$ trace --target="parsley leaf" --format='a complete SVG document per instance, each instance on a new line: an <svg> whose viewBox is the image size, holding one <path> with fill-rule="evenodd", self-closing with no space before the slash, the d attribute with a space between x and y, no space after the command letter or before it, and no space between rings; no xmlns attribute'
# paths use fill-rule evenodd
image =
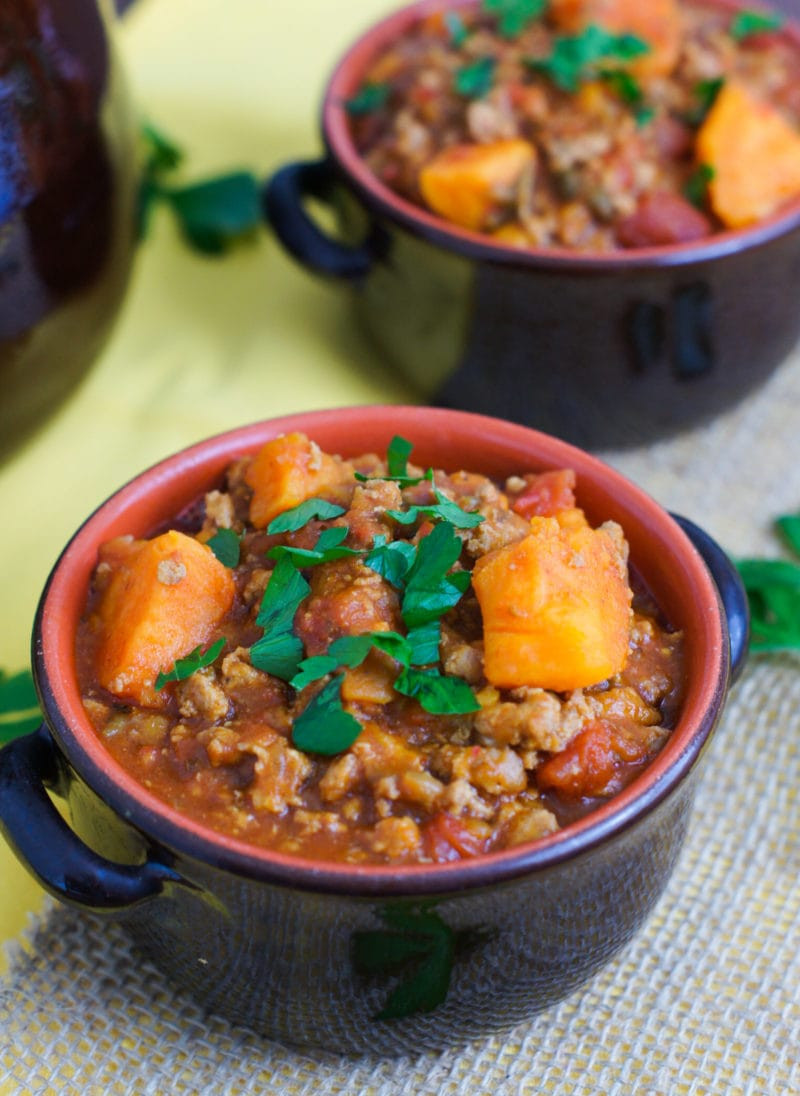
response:
<svg viewBox="0 0 800 1096"><path fill-rule="evenodd" d="M290 558L278 559L272 572L263 596L256 623L266 631L277 633L291 630L296 612L301 602L310 592L310 586L293 564Z"/></svg>
<svg viewBox="0 0 800 1096"><path fill-rule="evenodd" d="M599 63L608 58L614 58L625 61L630 60L650 52L650 47L643 39L631 34L612 34L592 23L578 35L556 37L551 55L547 58L527 58L525 62L531 69L545 74L561 89L568 92L576 92L580 82L596 75Z"/></svg>
<svg viewBox="0 0 800 1096"><path fill-rule="evenodd" d="M372 83L366 82L356 94L345 101L344 105L346 112L352 116L362 116L378 110L387 102L391 89L388 83Z"/></svg>
<svg viewBox="0 0 800 1096"><path fill-rule="evenodd" d="M750 651L800 650L800 562L783 559L742 559L735 562L746 591L751 617ZM775 523L776 529L794 554L800 558L800 514L778 516Z"/></svg>
<svg viewBox="0 0 800 1096"><path fill-rule="evenodd" d="M637 125L642 126L647 124L654 117L655 109L645 103L643 92L638 82L630 73L623 69L601 69L599 75L614 91L623 102L631 106Z"/></svg>
<svg viewBox="0 0 800 1096"><path fill-rule="evenodd" d="M343 507L320 498L311 498L290 509L285 510L270 522L265 531L269 534L274 534L297 531L313 519L328 520L342 515L346 512Z"/></svg>
<svg viewBox="0 0 800 1096"><path fill-rule="evenodd" d="M310 592L310 586L296 568L289 557L283 557L276 563L263 596L256 623L264 629L264 635L250 647L250 661L256 668L287 681L293 678L303 657L303 644L292 630L295 615L300 604Z"/></svg>
<svg viewBox="0 0 800 1096"><path fill-rule="evenodd" d="M491 88L496 64L496 60L491 57L482 57L471 63L457 69L453 78L453 87L458 94L466 98L480 98L486 95Z"/></svg>
<svg viewBox="0 0 800 1096"><path fill-rule="evenodd" d="M342 675L337 675L315 695L293 723L292 732L292 743L300 750L331 756L347 750L361 733L361 723L342 708L341 697Z"/></svg>
<svg viewBox="0 0 800 1096"><path fill-rule="evenodd" d="M707 203L708 185L715 176L715 169L710 164L700 163L684 184L684 193L687 199L696 207L702 209Z"/></svg>
<svg viewBox="0 0 800 1096"><path fill-rule="evenodd" d="M40 710L31 672L24 670L12 675L0 670L0 745L5 744L16 738L33 731L41 724L43 716Z"/></svg>
<svg viewBox="0 0 800 1096"><path fill-rule="evenodd" d="M416 556L416 547L409 542L400 540L388 542L384 536L375 536L373 548L365 558L364 563L397 589L401 589Z"/></svg>
<svg viewBox="0 0 800 1096"><path fill-rule="evenodd" d="M201 646L196 647L191 653L184 658L176 660L171 671L158 673L155 683L155 690L160 691L168 682L176 682L185 680L199 670L208 667L215 661L222 651L225 645L224 637L218 640L203 653Z"/></svg>
<svg viewBox="0 0 800 1096"><path fill-rule="evenodd" d="M304 653L302 641L292 632L287 630L268 633L254 643L250 649L251 664L258 669L286 681L291 681L296 674Z"/></svg>
<svg viewBox="0 0 800 1096"><path fill-rule="evenodd" d="M417 627L410 629L406 637L410 650L409 665L416 666L425 666L439 662L439 648L441 640L441 623L439 619L435 619Z"/></svg>
<svg viewBox="0 0 800 1096"><path fill-rule="evenodd" d="M513 38L520 34L529 23L539 18L544 12L547 6L547 0L483 0L483 12L497 16L497 28L502 37Z"/></svg>
<svg viewBox="0 0 800 1096"><path fill-rule="evenodd" d="M387 470L391 478L400 477L404 479L407 475L407 463L413 447L411 442L399 435L394 435L387 449Z"/></svg>
<svg viewBox="0 0 800 1096"><path fill-rule="evenodd" d="M737 41L742 41L751 36L767 32L777 31L783 27L785 20L779 13L765 13L747 10L741 10L733 16L729 29L730 35Z"/></svg>
<svg viewBox="0 0 800 1096"><path fill-rule="evenodd" d="M444 16L444 22L449 34L452 45L458 49L463 45L469 36L470 31L464 23L460 16L454 12L446 12Z"/></svg>
<svg viewBox="0 0 800 1096"><path fill-rule="evenodd" d="M212 550L216 558L226 567L233 568L238 566L240 559L240 538L234 530L229 528L220 528L207 542L208 547Z"/></svg>
<svg viewBox="0 0 800 1096"><path fill-rule="evenodd" d="M485 520L483 515L475 512L467 512L446 496L439 488L434 487L433 492L436 499L436 504L413 506L406 511L386 510L386 514L401 525L411 525L423 518L448 522L457 528L473 528Z"/></svg>
<svg viewBox="0 0 800 1096"><path fill-rule="evenodd" d="M232 244L256 230L261 220L259 183L249 171L235 171L181 187L165 189L164 195L172 208L184 237L198 250L210 255L219 255L227 251Z"/></svg>
<svg viewBox="0 0 800 1096"><path fill-rule="evenodd" d="M718 78L703 80L696 83L693 88L693 94L697 104L682 116L691 127L698 128L704 122L725 82L723 76Z"/></svg>
<svg viewBox="0 0 800 1096"><path fill-rule="evenodd" d="M444 523L435 526L429 535L423 538L418 545L415 560L408 574L401 610L402 617L409 628L416 628L440 617L460 600L463 591L448 573L461 554L462 545L452 525Z"/></svg>
<svg viewBox="0 0 800 1096"><path fill-rule="evenodd" d="M198 182L176 186L171 181L173 173L184 163L184 153L174 142L150 124L145 124L140 131L144 148L144 167L141 178L138 200L138 232L140 239L146 235L152 210L159 200L171 208L183 236L195 249L208 255L218 255L229 249L230 244L251 234L261 223L261 211L259 185L254 175L246 171L235 171Z"/></svg>
<svg viewBox="0 0 800 1096"><path fill-rule="evenodd" d="M480 705L468 683L462 679L451 675L443 675L434 669L416 669L408 668L403 670L394 683L395 690L415 700L427 711L433 714L465 714L480 710Z"/></svg>
<svg viewBox="0 0 800 1096"><path fill-rule="evenodd" d="M267 557L273 559L290 558L297 566L306 567L347 557L359 556L363 554L362 550L349 548L342 545L347 536L349 531L346 526L334 526L322 530L313 549L304 549L287 545L276 545L267 552Z"/></svg>

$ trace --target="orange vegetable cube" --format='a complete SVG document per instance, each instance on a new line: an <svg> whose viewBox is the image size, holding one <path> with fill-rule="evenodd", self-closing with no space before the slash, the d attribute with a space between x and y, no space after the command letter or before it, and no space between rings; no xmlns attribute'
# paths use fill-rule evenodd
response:
<svg viewBox="0 0 800 1096"><path fill-rule="evenodd" d="M715 171L709 183L709 197L713 210L728 227L737 228L756 222L774 212L785 202L800 195L800 135L773 106L756 98L745 88L734 81L728 81L721 89L697 136L696 147L698 162L710 165Z"/></svg>
<svg viewBox="0 0 800 1096"><path fill-rule="evenodd" d="M103 559L112 569L110 580L102 596L98 611L99 641L97 652L97 676L101 685L120 698L144 705L161 706L165 698L153 688L159 672L169 671L176 661L207 642L233 602L235 590L232 574L205 545L181 532L169 531L148 541L128 542L124 552L111 546Z"/></svg>
<svg viewBox="0 0 800 1096"><path fill-rule="evenodd" d="M593 23L612 33L636 35L650 46L650 52L623 63L626 69L641 77L668 75L674 69L680 53L682 30L682 18L677 0L550 0L549 11L556 24L567 34L577 34Z"/></svg>
<svg viewBox="0 0 800 1096"><path fill-rule="evenodd" d="M256 455L245 472L245 481L253 491L249 513L250 521L255 528L266 528L277 515L323 493L328 494L347 480L352 483L353 470L350 465L322 452L318 446L302 433L290 433L267 442Z"/></svg>
<svg viewBox="0 0 800 1096"><path fill-rule="evenodd" d="M507 201L525 169L535 167L537 150L528 142L521 139L505 139L482 145L463 144L447 147L435 156L420 172L419 181L421 193L431 209L449 221L462 227L476 231L483 228L490 214L500 201Z"/></svg>
<svg viewBox="0 0 800 1096"><path fill-rule="evenodd" d="M531 519L531 533L522 540L489 553L477 561L473 574L473 585L483 615L485 672L488 682L503 689L529 685L564 692L598 683L623 669L629 645L632 594L618 546L607 531L573 521L560 522L557 518L537 516Z"/></svg>

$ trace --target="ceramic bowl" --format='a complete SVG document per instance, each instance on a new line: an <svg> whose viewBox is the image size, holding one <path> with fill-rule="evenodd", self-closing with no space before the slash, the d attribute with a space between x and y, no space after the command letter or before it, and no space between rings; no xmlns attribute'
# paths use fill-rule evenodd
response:
<svg viewBox="0 0 800 1096"><path fill-rule="evenodd" d="M720 549L695 526L675 520L642 491L591 455L520 425L457 411L392 406L343 409L298 415L248 426L195 445L136 477L97 509L69 542L49 578L36 618L32 660L45 721L38 732L14 741L0 752L0 821L8 841L39 882L60 900L117 918L172 981L216 1011L278 1040L336 1052L388 1054L456 1044L514 1024L570 993L608 961L644 923L670 876L684 838L703 754L747 647L747 602L734 570ZM633 562L673 625L684 630L688 664L686 698L678 725L660 755L626 790L584 819L528 845L457 863L390 867L315 862L246 845L183 817L130 778L107 753L85 715L76 683L74 637L100 543L121 533L147 534L214 485L231 459L253 452L272 436L302 429L328 451L350 454L384 450L395 432L413 440L416 460L455 470L462 467L501 477L513 472L570 466L577 472L579 502L595 523L611 517L624 525ZM392 1020L379 1017L398 987L409 1016ZM47 788L67 800L68 824L50 803ZM398 950L416 957L410 968L398 968L389 960ZM372 948L372 974L364 974L364 942Z"/></svg>
<svg viewBox="0 0 800 1096"><path fill-rule="evenodd" d="M800 273L800 200L752 228L723 232L693 244L652 247L597 257L558 249L520 251L449 224L394 194L371 173L353 145L344 103L358 90L371 60L425 13L458 5L442 0L424 0L398 10L370 28L344 55L330 79L322 105L323 158L288 163L273 174L263 194L267 217L282 246L307 269L349 286L360 321L388 362L413 382L424 401L496 415L532 425L589 448L638 444L700 423L730 407L766 379L798 340L800 319L795 287ZM340 236L321 229L306 208L310 197L336 210ZM791 24L782 32L796 45L800 56L800 28ZM739 6L730 0L710 1L732 11Z"/></svg>

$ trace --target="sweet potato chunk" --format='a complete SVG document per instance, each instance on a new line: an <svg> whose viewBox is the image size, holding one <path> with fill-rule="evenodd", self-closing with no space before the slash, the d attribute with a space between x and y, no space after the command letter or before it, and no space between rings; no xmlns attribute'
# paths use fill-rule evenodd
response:
<svg viewBox="0 0 800 1096"><path fill-rule="evenodd" d="M561 524L555 517L532 517L530 536L479 559L473 573L473 584L483 615L486 677L492 685L509 688L529 685L564 692L597 683L623 669L629 644L631 592L624 563L609 532L574 523Z"/></svg>
<svg viewBox="0 0 800 1096"><path fill-rule="evenodd" d="M432 210L451 222L465 228L477 231L484 227L491 212L499 202L508 199L524 170L535 165L536 151L530 143L521 139L506 139L480 145L461 144L446 148L434 157L420 172L419 183L423 197Z"/></svg>
<svg viewBox="0 0 800 1096"><path fill-rule="evenodd" d="M253 491L249 514L250 520L255 528L264 529L278 514L320 494L327 494L342 484L344 479L352 480L352 466L324 452L303 433L291 433L274 439L263 446L246 470L244 479Z"/></svg>
<svg viewBox="0 0 800 1096"><path fill-rule="evenodd" d="M124 552L111 549L104 558L112 570L99 607L100 638L97 653L98 683L120 698L148 706L160 706L164 698L153 688L158 672L170 670L176 659L185 657L196 647L208 641L215 627L232 605L235 589L231 572L216 559L211 549L181 532L169 531L151 540L129 542Z"/></svg>
<svg viewBox="0 0 800 1096"><path fill-rule="evenodd" d="M696 148L699 162L708 164L715 170L709 185L711 207L727 227L737 228L754 223L772 214L785 202L800 195L800 135L773 106L757 99L745 88L734 81L728 81L720 91L697 136Z"/></svg>
<svg viewBox="0 0 800 1096"><path fill-rule="evenodd" d="M572 0L551 0L549 9L556 24L566 33L578 34L591 24L595 24L610 32L632 34L646 42L651 51L624 64L627 69L642 77L667 75L674 69L680 53L682 26L681 14L676 0Z"/></svg>

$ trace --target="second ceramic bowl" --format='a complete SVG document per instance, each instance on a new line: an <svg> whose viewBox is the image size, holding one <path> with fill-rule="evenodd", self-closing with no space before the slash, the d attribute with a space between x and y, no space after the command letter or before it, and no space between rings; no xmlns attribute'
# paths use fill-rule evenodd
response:
<svg viewBox="0 0 800 1096"><path fill-rule="evenodd" d="M760 384L787 355L800 334L796 287L800 270L800 201L752 228L723 232L691 244L646 248L600 256L557 250L516 250L452 225L396 196L369 171L353 144L345 104L358 90L371 60L426 13L460 6L443 0L424 0L398 10L373 26L345 53L329 81L322 106L323 158L290 163L274 173L265 190L265 208L272 227L286 250L308 269L350 286L359 318L389 362L412 380L425 401L500 416L537 427L589 448L638 444L703 421L731 406ZM337 211L341 240L322 230L307 212L305 201L313 196ZM800 31L793 23L781 32L800 50ZM729 11L742 6L729 0L710 0Z"/></svg>

